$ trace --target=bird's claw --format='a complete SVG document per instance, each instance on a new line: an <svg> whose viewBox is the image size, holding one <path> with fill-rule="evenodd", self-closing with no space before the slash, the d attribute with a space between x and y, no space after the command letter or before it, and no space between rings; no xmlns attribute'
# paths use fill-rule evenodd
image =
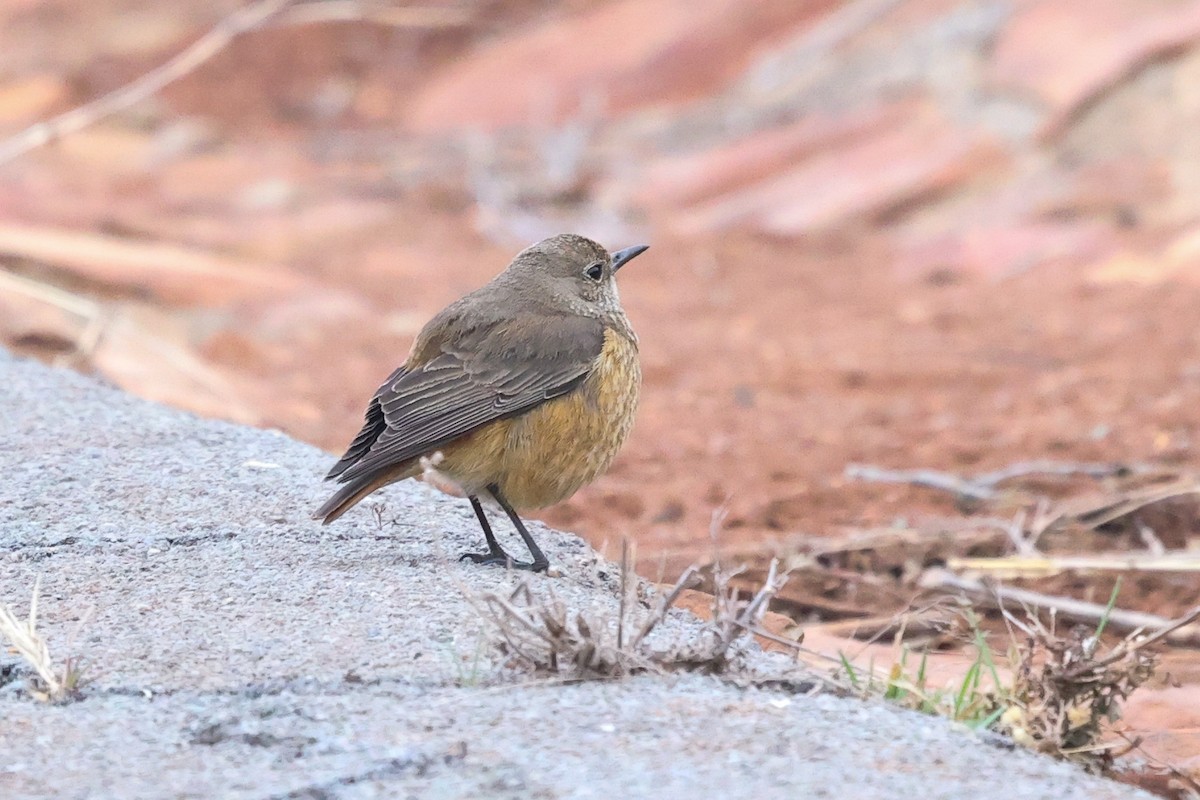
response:
<svg viewBox="0 0 1200 800"><path fill-rule="evenodd" d="M545 572L549 565L548 563L530 562L523 562L514 560L503 550L480 553L464 553L460 555L459 561L470 561L477 564L501 566L519 570L525 570L535 572Z"/></svg>

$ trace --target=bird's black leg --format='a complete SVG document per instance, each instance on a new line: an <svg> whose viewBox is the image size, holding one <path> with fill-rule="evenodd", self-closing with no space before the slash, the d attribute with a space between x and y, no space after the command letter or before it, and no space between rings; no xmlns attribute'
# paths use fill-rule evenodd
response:
<svg viewBox="0 0 1200 800"><path fill-rule="evenodd" d="M489 550L485 553L463 553L458 560L470 560L475 563L506 565L513 561L509 555L504 551L498 542L492 530L483 508L476 496L470 496L469 499L483 531Z"/></svg>
<svg viewBox="0 0 1200 800"><path fill-rule="evenodd" d="M500 491L498 485L492 483L487 488L505 512L514 525L529 551L533 559L531 563L513 563L514 568L527 569L534 572L545 572L549 566L548 560L529 533L521 519Z"/></svg>

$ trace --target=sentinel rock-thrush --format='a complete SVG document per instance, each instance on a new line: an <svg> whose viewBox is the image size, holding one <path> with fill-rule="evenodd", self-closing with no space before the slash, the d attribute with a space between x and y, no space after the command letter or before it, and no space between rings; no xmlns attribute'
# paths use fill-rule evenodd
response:
<svg viewBox="0 0 1200 800"><path fill-rule="evenodd" d="M364 427L326 477L344 485L313 515L328 524L379 487L423 473L422 458L441 453L435 468L467 494L484 533L489 551L463 554L462 559L544 572L549 563L514 509L538 509L564 500L607 469L629 432L638 401L641 377L636 337L621 306L615 280L617 270L648 248L637 245L612 254L584 236L561 234L542 241L519 253L508 267L488 284L456 301L433 318L417 336L406 362L389 376L369 402ZM496 540L479 498L489 496L505 511L531 553L531 562L514 562Z"/></svg>

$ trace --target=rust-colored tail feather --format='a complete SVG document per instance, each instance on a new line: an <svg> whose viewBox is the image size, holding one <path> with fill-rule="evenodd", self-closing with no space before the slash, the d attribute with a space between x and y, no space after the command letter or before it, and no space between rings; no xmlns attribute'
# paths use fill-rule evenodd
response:
<svg viewBox="0 0 1200 800"><path fill-rule="evenodd" d="M339 488L312 516L326 524L333 522L367 495L388 481L380 479L376 476L368 475Z"/></svg>
<svg viewBox="0 0 1200 800"><path fill-rule="evenodd" d="M334 521L369 494L387 484L418 474L421 468L410 461L379 473L364 475L345 483L312 515L313 519L322 520L325 525Z"/></svg>

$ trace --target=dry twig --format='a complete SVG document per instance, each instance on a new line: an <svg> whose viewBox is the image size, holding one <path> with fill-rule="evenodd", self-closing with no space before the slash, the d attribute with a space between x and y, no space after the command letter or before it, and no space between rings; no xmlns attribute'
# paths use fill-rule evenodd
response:
<svg viewBox="0 0 1200 800"><path fill-rule="evenodd" d="M994 498L997 493L993 488L979 485L970 480L944 472L929 469L899 470L885 469L869 465L852 464L845 467L844 474L847 479L869 482L908 484L921 487L942 490L958 496L976 500L988 500Z"/></svg>
<svg viewBox="0 0 1200 800"><path fill-rule="evenodd" d="M1175 642L1179 634L1184 633L1191 637L1196 637L1200 630L1196 630L1196 624L1200 617L1200 607L1195 607L1182 616L1158 627L1154 632L1145 636L1139 629L1112 650L1108 656L1085 663L1081 663L1067 671L1066 677L1073 679L1081 678L1127 658L1137 651L1161 641ZM1108 623L1113 624L1110 616Z"/></svg>
<svg viewBox="0 0 1200 800"><path fill-rule="evenodd" d="M1106 616L1095 629L1076 624L1065 634L1058 633L1054 614L1048 626L1032 613L1021 623L1006 611L1005 617L1025 633L1024 643L1016 646L1018 666L1010 696L1011 703L999 722L1020 744L1077 761L1094 770L1108 771L1119 754L1117 743L1101 744L1102 738L1110 723L1120 718L1120 707L1129 695L1153 676L1159 659L1147 647L1200 620L1200 607L1149 636L1143 635L1140 630L1132 632L1103 656L1096 656L1101 631L1114 620ZM1115 590L1108 609L1116 598Z"/></svg>
<svg viewBox="0 0 1200 800"><path fill-rule="evenodd" d="M73 351L64 360L78 359L86 362L96 350L103 334L106 322L106 314L102 305L97 302L52 285L0 270L0 294L6 291L24 296L38 302L45 303L80 318L82 324L75 338Z"/></svg>
<svg viewBox="0 0 1200 800"><path fill-rule="evenodd" d="M1098 498L1090 497L1075 499L1058 504L1056 523L1059 519L1067 519L1092 529L1114 522L1152 504L1187 496L1200 494L1200 482L1194 474L1180 474L1171 481L1128 489Z"/></svg>
<svg viewBox="0 0 1200 800"><path fill-rule="evenodd" d="M0 143L0 164L4 164L30 151L78 131L149 98L210 60L238 37L271 23L295 25L337 21L366 21L398 27L438 27L463 24L469 17L453 9L421 8L394 8L353 0L320 0L298 4L293 0L258 0L224 17L199 39L163 64L130 82L92 101L32 126Z"/></svg>
<svg viewBox="0 0 1200 800"><path fill-rule="evenodd" d="M1002 586L976 579L959 576L945 570L928 570L922 578L921 584L924 588L939 589L951 589L962 592L972 600L1002 610L1006 604L1049 611L1064 618L1078 623L1099 624L1101 620L1107 620L1107 625L1116 630L1131 631L1156 630L1155 636L1178 646L1200 647L1200 625L1194 624L1200 615L1195 612L1175 621L1153 614L1123 610L1071 598L1053 596L1028 590Z"/></svg>
<svg viewBox="0 0 1200 800"><path fill-rule="evenodd" d="M127 84L86 104L70 110L47 121L36 124L0 143L0 164L6 163L29 151L69 134L74 133L150 97L171 83L186 75L227 47L236 37L261 26L288 6L293 0L259 0L221 19L208 33L171 59Z"/></svg>
<svg viewBox="0 0 1200 800"><path fill-rule="evenodd" d="M660 595L650 611L639 620L631 609L640 605L627 600L635 587L631 551L627 546L622 555L622 575L617 620L569 609L552 591L547 599L536 599L527 582L507 596L489 592L478 604L484 616L494 624L506 649L540 670L574 679L623 676L645 672L693 671L717 674L728 670L734 645L749 634L769 638L794 648L798 643L765 632L760 624L770 601L788 579L773 561L764 585L749 600L742 600L726 576L718 580L718 590L713 599L713 614L694 638L657 647L650 646L648 639L663 621L683 591L695 585L698 569L690 566L666 595ZM636 634L627 638L627 631L636 629Z"/></svg>
<svg viewBox="0 0 1200 800"><path fill-rule="evenodd" d="M74 659L68 658L59 670L55 668L46 641L37 630L37 617L41 578L37 578L31 599L28 619L22 621L6 606L0 606L0 633L34 671L36 677L31 679L30 694L43 702L60 702L77 697L82 681L79 665Z"/></svg>
<svg viewBox="0 0 1200 800"><path fill-rule="evenodd" d="M872 482L909 484L948 492L963 498L982 501L995 499L1000 493L997 487L1002 483L1017 478L1035 476L1069 477L1079 475L1094 477L1105 477L1133 472L1147 471L1149 467L1142 465L1091 463L1069 463L1046 461L1031 461L1017 463L1001 469L966 478L941 471L928 469L892 470L864 464L851 464L846 467L844 473L847 479Z"/></svg>
<svg viewBox="0 0 1200 800"><path fill-rule="evenodd" d="M1084 572L1170 572L1184 573L1200 572L1200 553L1189 551L1174 551L1160 554L1146 553L1102 553L1078 556L1059 555L1011 556L988 558L953 557L946 560L947 568L957 572L979 572L991 574L997 577L1043 577L1069 571Z"/></svg>
<svg viewBox="0 0 1200 800"><path fill-rule="evenodd" d="M470 20L470 13L464 9L432 7L402 7L366 0L316 0L312 2L296 3L278 16L275 21L276 25L299 25L335 22L366 22L398 28L432 28L451 27L464 24Z"/></svg>

